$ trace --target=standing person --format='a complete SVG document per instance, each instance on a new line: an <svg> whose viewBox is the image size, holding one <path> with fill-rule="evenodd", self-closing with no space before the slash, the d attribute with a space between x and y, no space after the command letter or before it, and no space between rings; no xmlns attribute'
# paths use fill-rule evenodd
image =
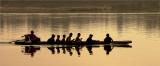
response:
<svg viewBox="0 0 160 66"><path fill-rule="evenodd" d="M109 44L114 40L108 35L110 34L106 34L106 39L105 37L104 41L105 44Z"/></svg>
<svg viewBox="0 0 160 66"><path fill-rule="evenodd" d="M48 39L47 43L51 44L55 44L55 36L56 35L52 34L51 38Z"/></svg>
<svg viewBox="0 0 160 66"><path fill-rule="evenodd" d="M63 37L61 41L62 44L65 44L66 40L66 35L63 35Z"/></svg>
<svg viewBox="0 0 160 66"><path fill-rule="evenodd" d="M92 39L93 35L91 34L90 34L87 40L86 39L86 43L89 45L92 45L93 40Z"/></svg>
<svg viewBox="0 0 160 66"><path fill-rule="evenodd" d="M66 42L70 44L71 42L72 44L72 39L71 38L73 34L71 33L70 33L66 40Z"/></svg>
<svg viewBox="0 0 160 66"><path fill-rule="evenodd" d="M56 44L60 44L60 35L57 35Z"/></svg>
<svg viewBox="0 0 160 66"><path fill-rule="evenodd" d="M33 43L35 43L40 42L40 38L35 35L33 30L31 30L31 33L27 35L28 37L32 42Z"/></svg>

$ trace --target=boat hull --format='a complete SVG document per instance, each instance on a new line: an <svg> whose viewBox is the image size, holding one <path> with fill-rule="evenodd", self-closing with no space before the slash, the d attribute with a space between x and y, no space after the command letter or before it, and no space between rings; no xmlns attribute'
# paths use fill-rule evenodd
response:
<svg viewBox="0 0 160 66"><path fill-rule="evenodd" d="M58 43L60 44L54 43L56 44L50 44L45 41L43 41L36 43L27 43L23 41L19 41L21 40L13 42L18 45L88 45L85 41L79 42L63 43ZM132 43L132 41L113 41L112 44L123 45L129 45L127 44ZM93 41L92 44L97 45L102 44L106 44L102 41Z"/></svg>

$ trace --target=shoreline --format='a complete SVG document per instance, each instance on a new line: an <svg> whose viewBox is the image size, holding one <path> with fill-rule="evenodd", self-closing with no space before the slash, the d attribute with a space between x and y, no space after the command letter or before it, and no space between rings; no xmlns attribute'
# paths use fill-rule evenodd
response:
<svg viewBox="0 0 160 66"><path fill-rule="evenodd" d="M41 9L35 8L36 9L32 8L34 9L22 8L4 8L6 9L0 8L0 13L160 13L160 9L152 10L137 10L139 9L135 10L131 9L125 9L127 10L123 9L122 10L116 9L118 10L110 9L112 10L108 9L96 8L91 9L93 8L89 8L85 9L86 8L80 9L71 9L73 8L69 9L68 8L66 9L51 9L53 8L49 9L45 8L47 9L44 8L44 9L39 8Z"/></svg>

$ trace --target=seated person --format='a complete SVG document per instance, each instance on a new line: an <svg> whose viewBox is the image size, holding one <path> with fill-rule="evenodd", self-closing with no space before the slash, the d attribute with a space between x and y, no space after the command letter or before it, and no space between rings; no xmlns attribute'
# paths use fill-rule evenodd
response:
<svg viewBox="0 0 160 66"><path fill-rule="evenodd" d="M25 40L29 40L33 43L35 43L40 42L40 38L35 35L33 30L32 32L31 30L31 34L25 35Z"/></svg>
<svg viewBox="0 0 160 66"><path fill-rule="evenodd" d="M48 39L47 43L51 44L55 44L55 38L54 40L55 36L56 35L52 34L51 38Z"/></svg>
<svg viewBox="0 0 160 66"><path fill-rule="evenodd" d="M93 44L93 40L92 39L93 35L91 34L90 34L87 40L86 39L86 43L89 45L92 45Z"/></svg>
<svg viewBox="0 0 160 66"><path fill-rule="evenodd" d="M105 44L109 44L114 40L108 35L110 34L106 34L106 39L105 37L104 41Z"/></svg>
<svg viewBox="0 0 160 66"><path fill-rule="evenodd" d="M78 43L82 41L82 38L80 38L81 34L79 33L78 33L76 38L75 41L76 42Z"/></svg>
<svg viewBox="0 0 160 66"><path fill-rule="evenodd" d="M60 44L61 40L60 42L60 35L57 35L56 44Z"/></svg>
<svg viewBox="0 0 160 66"><path fill-rule="evenodd" d="M65 44L66 40L66 35L63 35L62 41L61 39L62 44Z"/></svg>
<svg viewBox="0 0 160 66"><path fill-rule="evenodd" d="M66 43L71 44L72 43L72 39L71 39L73 34L71 33L70 33L66 40Z"/></svg>

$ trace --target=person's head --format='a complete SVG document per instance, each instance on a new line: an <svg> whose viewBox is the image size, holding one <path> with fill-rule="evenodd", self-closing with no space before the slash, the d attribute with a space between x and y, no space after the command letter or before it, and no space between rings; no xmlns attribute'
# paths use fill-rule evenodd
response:
<svg viewBox="0 0 160 66"><path fill-rule="evenodd" d="M60 35L57 35L57 38L60 38Z"/></svg>
<svg viewBox="0 0 160 66"><path fill-rule="evenodd" d="M76 35L79 37L82 35L79 33Z"/></svg>
<svg viewBox="0 0 160 66"><path fill-rule="evenodd" d="M63 35L63 38L67 37L65 36L67 35Z"/></svg>
<svg viewBox="0 0 160 66"><path fill-rule="evenodd" d="M71 38L73 34L71 33L69 35Z"/></svg>
<svg viewBox="0 0 160 66"><path fill-rule="evenodd" d="M106 34L107 37L109 37L109 34Z"/></svg>
<svg viewBox="0 0 160 66"><path fill-rule="evenodd" d="M35 31L31 30L31 34L34 34L34 32Z"/></svg>
<svg viewBox="0 0 160 66"><path fill-rule="evenodd" d="M52 34L52 38L56 37L54 36L56 35Z"/></svg>
<svg viewBox="0 0 160 66"><path fill-rule="evenodd" d="M88 36L91 38L94 36L91 34Z"/></svg>

